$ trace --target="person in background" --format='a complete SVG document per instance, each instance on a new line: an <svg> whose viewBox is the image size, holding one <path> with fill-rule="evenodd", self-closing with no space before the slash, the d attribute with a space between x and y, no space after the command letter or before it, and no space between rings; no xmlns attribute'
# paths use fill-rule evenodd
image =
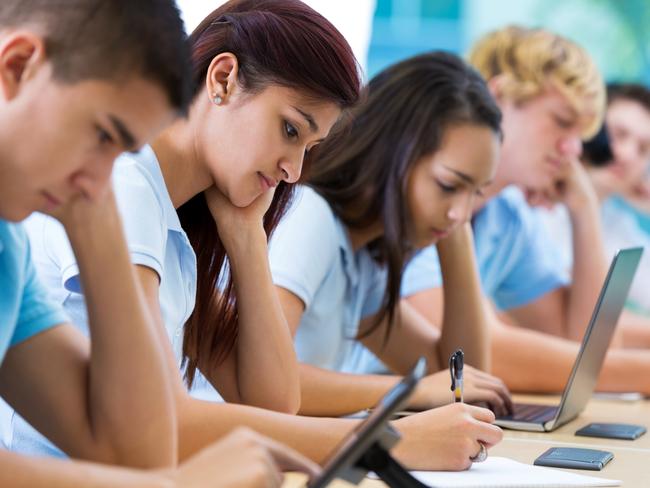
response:
<svg viewBox="0 0 650 488"><path fill-rule="evenodd" d="M502 378L511 390L534 392L558 392L564 387L579 348L578 342L589 321L607 266L600 225L597 196L579 159L582 139L592 136L600 126L604 111L605 89L596 66L581 47L551 32L510 26L487 35L475 45L469 60L484 76L503 113L504 138L499 165L493 184L485 190L485 201L476 205L472 223L476 239L476 250L483 290L493 305L488 308L492 345L493 373ZM438 260L434 248L428 248L415 257L405 272L403 294L406 301L434 324L440 324L444 309ZM628 375L629 370L650 372L650 351L616 349L608 352L598 385L599 390L650 392L650 374ZM529 204L551 204L559 201L567 205L574 237L573 244L576 260L568 277L561 255L541 220Z"/></svg>
<svg viewBox="0 0 650 488"><path fill-rule="evenodd" d="M450 402L448 356L461 345L469 362L480 368L489 367L488 342L478 279L472 254L472 237L467 222L473 202L494 176L500 138L500 113L479 75L453 55L437 52L414 57L387 68L369 82L364 102L317 148L297 200L278 227L271 242L270 255L272 273L301 363L302 398L301 413L316 415L342 415L373 407L400 377L356 375L350 362L356 346L365 345L401 375L421 356L427 357L430 375L420 383L408 406L416 410L430 409ZM442 252L447 308L444 333L440 336L407 306L400 306L399 291L403 266L413 251L437 242ZM470 402L487 402L498 412L508 412L509 394L498 379L467 366L464 398ZM492 444L500 437L489 423L492 413L477 409L473 414L482 424L469 445Z"/></svg>
<svg viewBox="0 0 650 488"><path fill-rule="evenodd" d="M650 245L649 231L644 230L644 222L649 221L642 211L650 161L650 90L644 86L636 84L610 84L608 88L608 105L605 118L606 123L595 138L585 143L582 158L599 200L601 224L604 232L603 238L608 256L612 256L619 248ZM644 254L632 286L628 301L628 310L624 311L619 323L619 334L625 347L650 348L650 319L644 315L650 314L647 292L650 276L650 256ZM565 256L567 269L570 269L573 258L572 254L571 227L565 208L559 204L550 210L542 209L538 210Z"/></svg>

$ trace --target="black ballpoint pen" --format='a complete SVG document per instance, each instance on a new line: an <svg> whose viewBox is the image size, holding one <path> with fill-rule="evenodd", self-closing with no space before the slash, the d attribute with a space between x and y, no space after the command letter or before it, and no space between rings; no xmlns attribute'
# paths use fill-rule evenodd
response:
<svg viewBox="0 0 650 488"><path fill-rule="evenodd" d="M451 390L453 393L453 398L454 402L463 402L463 377L464 355L462 350L459 349L450 356L449 363L451 382Z"/></svg>

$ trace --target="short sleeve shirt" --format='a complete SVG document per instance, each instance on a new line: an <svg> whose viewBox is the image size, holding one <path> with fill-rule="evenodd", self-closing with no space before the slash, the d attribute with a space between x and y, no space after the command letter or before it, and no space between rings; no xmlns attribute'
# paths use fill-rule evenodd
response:
<svg viewBox="0 0 650 488"><path fill-rule="evenodd" d="M569 276L561 251L548 233L539 215L527 204L522 193L516 187L508 187L490 201L474 216L473 223L477 260L483 290L494 302L499 309L505 310L522 306L535 300L547 293L569 283ZM435 245L419 252L406 268L402 284L402 295L408 296L423 290L442 286L442 277Z"/></svg>
<svg viewBox="0 0 650 488"><path fill-rule="evenodd" d="M631 286L626 305L636 313L650 317L650 299L647 291L650 286L650 255L647 250L650 246L650 234L648 230L647 223L650 217L644 215L620 196L611 196L601 203L600 214L603 231L603 239L607 257L611 259L619 249L640 246L646 248ZM573 266L572 231L570 218L567 209L563 206L559 205L551 210L543 209L536 209L545 222L556 242L562 248L567 270Z"/></svg>
<svg viewBox="0 0 650 488"><path fill-rule="evenodd" d="M514 187L509 187L487 203L473 218L474 239L482 289L494 302L499 309L504 310L524 305L559 287L568 284L568 273L557 246L547 233L545 227L536 212L529 207L520 191ZM421 291L442 286L442 275L436 247L430 246L418 252L408 265L403 275L401 293L406 297ZM372 374L389 372L387 368L371 351L357 344L348 363L354 372Z"/></svg>
<svg viewBox="0 0 650 488"><path fill-rule="evenodd" d="M68 321L67 317L63 310L50 296L37 275L32 259L28 238L22 225L0 220L0 364L9 348L18 344L49 328Z"/></svg>
<svg viewBox="0 0 650 488"><path fill-rule="evenodd" d="M636 313L650 317L650 299L648 291L650 284L650 254L647 250L650 246L650 233L648 229L650 217L638 210L621 197L613 196L603 202L601 208L601 220L604 231L604 243L608 257L613 257L618 249L640 246L646 248L631 286L626 305Z"/></svg>
<svg viewBox="0 0 650 488"><path fill-rule="evenodd" d="M386 286L386 271L376 263L365 248L354 251L346 227L334 213L326 200L309 187L300 186L297 191L292 205L274 233L270 245L270 262L274 283L296 295L303 303L305 307L294 341L298 358L301 362L336 371L345 371L347 358L355 341L360 321L365 317L375 314L381 306Z"/></svg>

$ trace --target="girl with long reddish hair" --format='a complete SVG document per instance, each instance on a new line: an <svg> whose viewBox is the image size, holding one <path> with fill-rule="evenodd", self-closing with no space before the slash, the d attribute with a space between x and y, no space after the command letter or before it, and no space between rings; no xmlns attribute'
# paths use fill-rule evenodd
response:
<svg viewBox="0 0 650 488"><path fill-rule="evenodd" d="M342 112L357 101L361 84L356 61L348 44L336 29L314 10L297 0L234 0L213 11L190 35L195 91L188 118L179 120L138 153L120 156L113 180L125 223L131 256L153 318L160 326L160 339L169 357L170 372L178 379L178 367L182 364L190 386L198 369L228 402L252 405L294 414L300 403L299 375L292 341L269 274L267 239L289 200L292 184L299 178L306 153L324 139ZM45 261L47 276L55 276L53 286L63 284L71 299L64 301L71 315L87 322L82 313L83 297L77 269L60 228L50 219L39 217L30 224L37 249L39 240L48 243L41 256L56 257ZM225 276L223 286L218 287L219 276Z"/></svg>

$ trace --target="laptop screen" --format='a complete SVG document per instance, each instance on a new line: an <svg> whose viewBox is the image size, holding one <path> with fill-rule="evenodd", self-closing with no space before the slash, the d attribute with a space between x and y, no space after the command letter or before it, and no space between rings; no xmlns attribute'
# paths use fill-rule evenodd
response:
<svg viewBox="0 0 650 488"><path fill-rule="evenodd" d="M595 389L602 365L618 321L623 308L640 259L644 248L631 248L618 251L613 260L588 327L583 338L582 345L563 394L556 425L561 425L576 417L585 407Z"/></svg>

